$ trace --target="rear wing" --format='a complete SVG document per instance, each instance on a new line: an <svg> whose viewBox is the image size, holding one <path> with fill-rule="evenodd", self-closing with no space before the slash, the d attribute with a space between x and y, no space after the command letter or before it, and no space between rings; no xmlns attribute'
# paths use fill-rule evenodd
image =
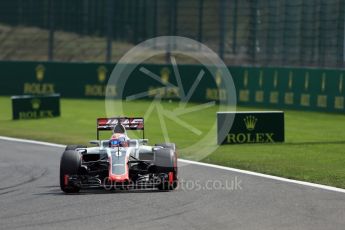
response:
<svg viewBox="0 0 345 230"><path fill-rule="evenodd" d="M142 117L115 117L113 118L97 118L97 140L99 140L99 131L106 131L113 130L116 124L120 123L124 126L126 130L142 130L143 139L145 139L144 132L144 118Z"/></svg>

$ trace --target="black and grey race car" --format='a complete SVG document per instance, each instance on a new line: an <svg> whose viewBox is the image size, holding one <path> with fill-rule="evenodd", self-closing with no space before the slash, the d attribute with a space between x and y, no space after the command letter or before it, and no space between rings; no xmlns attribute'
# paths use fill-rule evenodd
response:
<svg viewBox="0 0 345 230"><path fill-rule="evenodd" d="M140 189L157 188L161 190L174 190L178 184L177 171L178 173L176 147L174 143L169 143L157 144L153 146L148 145L148 141L144 136L144 119L140 117L135 118L121 117L113 118L97 118L97 140L89 141L96 147L88 147L80 145L71 145L67 146L61 157L60 168L60 184L61 190L67 193L75 193L80 191L80 189L93 188L118 189ZM127 135L127 130L137 130L142 131L143 139L129 139ZM99 131L105 131L113 131L112 139L99 140Z"/></svg>

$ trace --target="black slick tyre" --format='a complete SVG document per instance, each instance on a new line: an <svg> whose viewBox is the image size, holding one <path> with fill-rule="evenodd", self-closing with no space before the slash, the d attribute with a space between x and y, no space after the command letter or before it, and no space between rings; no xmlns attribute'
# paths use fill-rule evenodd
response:
<svg viewBox="0 0 345 230"><path fill-rule="evenodd" d="M66 152L65 150L61 158L60 165L60 187L63 192L68 193L75 193L79 192L80 188L77 186L69 183L68 181L69 177L73 175L77 175L80 167L81 165L81 154L76 151L71 150L67 150Z"/></svg>
<svg viewBox="0 0 345 230"><path fill-rule="evenodd" d="M176 147L175 143L161 143L154 145L157 146L162 146L160 147L171 149L175 152L176 152Z"/></svg>
<svg viewBox="0 0 345 230"><path fill-rule="evenodd" d="M159 149L154 152L154 164L156 167L156 173L161 174L166 176L161 178L161 183L156 187L160 190L164 190L166 191L173 190L177 187L178 183L177 178L177 161L176 152L169 148L162 148L164 149Z"/></svg>
<svg viewBox="0 0 345 230"><path fill-rule="evenodd" d="M76 150L78 148L87 148L87 146L83 145L67 145L65 149L65 151L70 150Z"/></svg>

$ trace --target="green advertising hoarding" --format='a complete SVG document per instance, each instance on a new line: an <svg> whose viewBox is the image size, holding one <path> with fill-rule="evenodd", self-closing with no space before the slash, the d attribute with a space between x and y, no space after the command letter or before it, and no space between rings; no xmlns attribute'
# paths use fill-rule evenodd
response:
<svg viewBox="0 0 345 230"><path fill-rule="evenodd" d="M0 85L1 95L18 95L22 94L35 95L42 95L47 94L60 93L61 97L70 98L100 98L104 97L108 77L114 65L92 64L70 63L47 63L25 62L0 62L0 75L3 80ZM116 95L116 91L113 87L109 87L111 94Z"/></svg>
<svg viewBox="0 0 345 230"><path fill-rule="evenodd" d="M243 105L293 109L322 111L331 112L344 112L344 72L340 70L305 69L299 68L290 69L286 68L235 68L232 74L235 79L235 83L238 95L238 104Z"/></svg>
<svg viewBox="0 0 345 230"><path fill-rule="evenodd" d="M152 98L157 95L164 99L180 100L180 91L171 65L165 65L141 64L135 67L127 80L123 90L119 90L116 85L107 85L111 72L116 64L88 63L63 63L41 62L0 62L0 75L2 80L0 84L0 95L16 95L27 94L36 95L58 93L64 98L103 98L107 94L114 98L125 98L147 91L145 98ZM285 109L296 109L344 113L344 103L345 94L344 89L344 71L336 69L296 68L252 67L244 67L230 66L229 70L233 78L236 90L238 105L266 107ZM201 69L206 73L198 84L190 100L196 102L204 102L216 100L224 100L229 93L220 87L221 76L219 77L220 72L216 67L208 68L198 65L179 65L182 84L185 91L191 88ZM149 76L148 71L157 76L158 80ZM118 91L124 92L121 96Z"/></svg>
<svg viewBox="0 0 345 230"><path fill-rule="evenodd" d="M13 96L11 97L12 103L12 116L13 120L24 119L29 119L48 118L60 116L60 94L51 94L49 95L38 95L34 96L30 95L25 95Z"/></svg>
<svg viewBox="0 0 345 230"><path fill-rule="evenodd" d="M285 137L284 118L284 112L280 111L248 111L244 112L217 112L217 145L228 144L237 144L260 143L269 143L284 142ZM224 126L229 128L229 132L224 132ZM229 122L233 119L233 122Z"/></svg>

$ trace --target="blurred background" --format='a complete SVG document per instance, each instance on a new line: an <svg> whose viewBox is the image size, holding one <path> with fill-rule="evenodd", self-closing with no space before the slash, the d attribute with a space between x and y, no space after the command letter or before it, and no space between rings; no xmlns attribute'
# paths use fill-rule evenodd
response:
<svg viewBox="0 0 345 230"><path fill-rule="evenodd" d="M183 36L197 40L214 50L229 65L328 67L344 67L344 32L344 8L345 2L340 0L216 0L85 0L0 0L0 60L15 60L79 62L116 62L127 51L135 45L147 39L164 35L174 35ZM154 62L165 62L163 60L154 60Z"/></svg>

